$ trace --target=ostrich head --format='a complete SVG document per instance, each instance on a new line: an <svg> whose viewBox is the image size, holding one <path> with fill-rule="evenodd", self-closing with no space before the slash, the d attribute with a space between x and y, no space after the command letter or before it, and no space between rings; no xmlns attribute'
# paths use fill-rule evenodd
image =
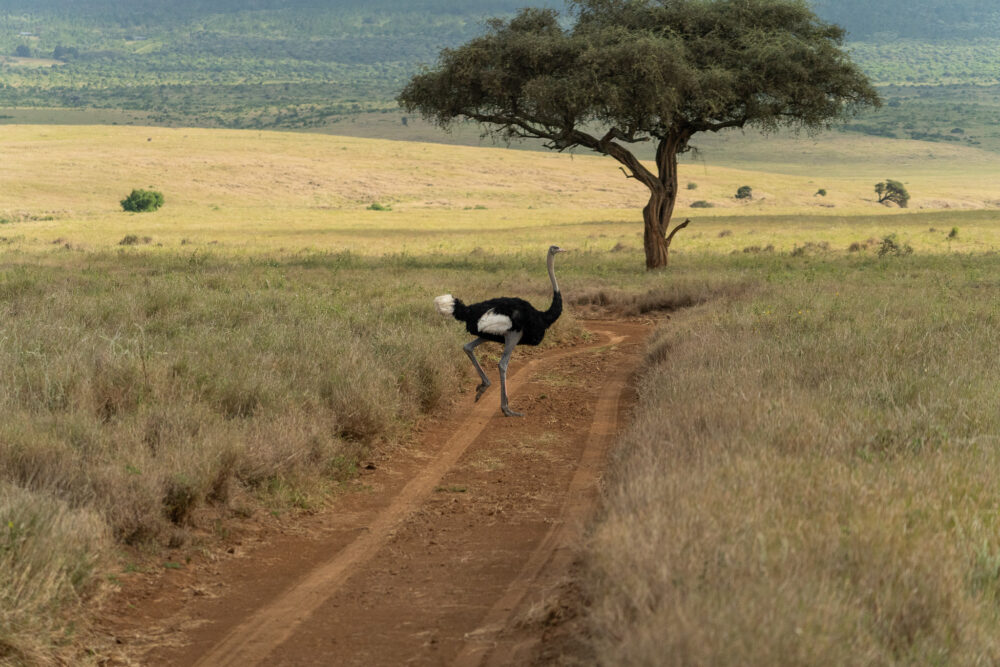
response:
<svg viewBox="0 0 1000 667"><path fill-rule="evenodd" d="M558 253L567 252L567 250L563 249L555 245L551 245L548 251L549 256L553 256Z"/></svg>

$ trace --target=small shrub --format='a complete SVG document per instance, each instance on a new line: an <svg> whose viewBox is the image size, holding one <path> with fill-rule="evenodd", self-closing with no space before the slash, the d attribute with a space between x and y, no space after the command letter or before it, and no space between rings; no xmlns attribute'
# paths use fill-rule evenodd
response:
<svg viewBox="0 0 1000 667"><path fill-rule="evenodd" d="M134 189L127 197L120 202L124 211L131 212L150 212L155 211L162 206L164 202L164 195L158 191L138 189Z"/></svg>
<svg viewBox="0 0 1000 667"><path fill-rule="evenodd" d="M804 256L811 253L826 252L830 249L829 243L825 241L817 242L812 242L810 241L801 246L796 245L791 252L791 256L795 257Z"/></svg>
<svg viewBox="0 0 1000 667"><path fill-rule="evenodd" d="M913 248L907 244L901 244L897 239L896 234L890 234L882 239L881 244L878 250L878 255L880 258L889 255L899 256L912 254Z"/></svg>
<svg viewBox="0 0 1000 667"><path fill-rule="evenodd" d="M959 231L957 227L953 227L947 236L948 239L954 239L958 237L959 233Z"/></svg>
<svg viewBox="0 0 1000 667"><path fill-rule="evenodd" d="M698 200L691 203L690 208L710 208L715 207L713 203L703 200Z"/></svg>
<svg viewBox="0 0 1000 667"><path fill-rule="evenodd" d="M720 238L724 238L732 235L732 231L730 230L723 230L719 232L718 237Z"/></svg>
<svg viewBox="0 0 1000 667"><path fill-rule="evenodd" d="M688 190L694 190L698 188L698 187L697 183L693 182L688 182L686 186Z"/></svg>
<svg viewBox="0 0 1000 667"><path fill-rule="evenodd" d="M774 251L774 247L772 243L764 247L758 246L750 246L743 248L742 252L746 254L758 254L764 252L769 253Z"/></svg>
<svg viewBox="0 0 1000 667"><path fill-rule="evenodd" d="M119 241L119 245L137 245L139 242L139 238L137 235L129 234L124 237Z"/></svg>
<svg viewBox="0 0 1000 667"><path fill-rule="evenodd" d="M752 190L751 186L745 185L739 187L735 196L735 198L740 199L752 199Z"/></svg>
<svg viewBox="0 0 1000 667"><path fill-rule="evenodd" d="M164 493L163 502L165 516L173 523L179 525L185 522L197 504L198 498L197 490L193 482L184 475L177 474L168 483Z"/></svg>
<svg viewBox="0 0 1000 667"><path fill-rule="evenodd" d="M392 211L391 206L383 205L377 202L374 202L368 206L366 210L379 211Z"/></svg>
<svg viewBox="0 0 1000 667"><path fill-rule="evenodd" d="M828 194L826 190L821 188L821 189L817 190L817 191L814 196L820 196L824 197Z"/></svg>

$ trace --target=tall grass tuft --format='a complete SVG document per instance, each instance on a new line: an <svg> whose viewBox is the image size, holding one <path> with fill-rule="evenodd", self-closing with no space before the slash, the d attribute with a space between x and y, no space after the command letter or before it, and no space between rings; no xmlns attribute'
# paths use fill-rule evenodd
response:
<svg viewBox="0 0 1000 667"><path fill-rule="evenodd" d="M0 664L44 664L73 662L76 650L73 643L77 638L75 624L68 620L69 612L80 607L97 589L95 573L99 557L109 543L103 520L90 509L73 509L64 501L5 482L0 482Z"/></svg>

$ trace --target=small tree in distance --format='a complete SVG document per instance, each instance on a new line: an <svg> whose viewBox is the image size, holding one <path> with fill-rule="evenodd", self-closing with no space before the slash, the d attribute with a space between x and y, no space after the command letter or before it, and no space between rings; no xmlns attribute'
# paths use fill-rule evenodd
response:
<svg viewBox="0 0 1000 667"><path fill-rule="evenodd" d="M120 202L124 211L133 212L148 212L157 210L163 204L164 200L163 194L157 191L140 189L134 189L127 197Z"/></svg>
<svg viewBox="0 0 1000 667"><path fill-rule="evenodd" d="M878 202L883 203L887 201L894 202L901 208L907 208L910 196L905 187L901 182L889 179L885 181L875 184L875 190L878 196Z"/></svg>
<svg viewBox="0 0 1000 667"><path fill-rule="evenodd" d="M752 186L744 185L739 187L735 195L735 198L740 199L752 199Z"/></svg>
<svg viewBox="0 0 1000 667"><path fill-rule="evenodd" d="M688 222L669 228L678 192L677 155L689 150L689 142L696 133L748 127L772 131L781 127L820 129L848 113L881 103L878 94L842 48L844 30L820 20L802 0L569 0L572 21L562 21L554 10L526 8L509 20L491 19L487 34L454 49L442 50L437 65L413 77L397 98L402 107L448 129L458 118L480 122L486 133L506 141L534 137L558 152L579 147L615 158L628 178L634 178L650 191L643 213L646 268L666 267L671 240ZM650 141L655 167L646 167L632 146Z"/></svg>

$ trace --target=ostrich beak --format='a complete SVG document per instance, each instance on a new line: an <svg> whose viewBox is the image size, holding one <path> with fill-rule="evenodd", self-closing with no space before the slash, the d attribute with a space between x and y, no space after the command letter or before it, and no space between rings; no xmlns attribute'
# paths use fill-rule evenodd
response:
<svg viewBox="0 0 1000 667"><path fill-rule="evenodd" d="M556 253L560 253L569 252L569 250L567 249L560 248L556 250Z"/></svg>

